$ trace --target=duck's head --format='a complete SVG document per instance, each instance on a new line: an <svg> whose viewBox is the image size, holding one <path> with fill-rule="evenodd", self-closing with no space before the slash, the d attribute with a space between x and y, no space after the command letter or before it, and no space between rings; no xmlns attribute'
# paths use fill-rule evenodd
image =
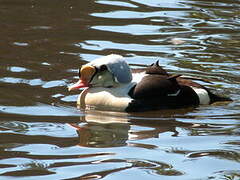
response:
<svg viewBox="0 0 240 180"><path fill-rule="evenodd" d="M119 55L112 54L107 56L106 56L96 59L93 61L82 66L79 71L79 81L73 85L69 87L69 91L76 89L87 87L103 87L107 88L112 87L116 87L120 85L120 84L129 83L132 81L132 74L130 68L126 62L124 61L123 57Z"/></svg>

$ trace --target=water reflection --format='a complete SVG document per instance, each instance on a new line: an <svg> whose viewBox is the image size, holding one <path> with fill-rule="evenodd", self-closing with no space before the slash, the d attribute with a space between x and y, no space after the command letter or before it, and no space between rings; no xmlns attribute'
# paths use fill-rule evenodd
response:
<svg viewBox="0 0 240 180"><path fill-rule="evenodd" d="M1 38L0 69L0 179L19 177L23 179L65 179L69 178L88 179L98 178L107 179L172 179L177 180L198 178L203 179L239 179L240 175L239 166L239 152L240 148L239 133L239 109L240 105L239 62L240 39L239 34L240 0L214 0L210 1L202 0L171 0L167 1L129 0L125 1L117 0L62 1L56 0L40 0L36 1L28 0L2 0L0 8ZM132 64L150 64L158 60L163 67L173 73L194 76L211 80L214 84L206 84L207 87L232 97L235 101L230 103L177 111L161 111L133 114L117 114L87 113L77 110L75 104L78 94L68 92L64 86L75 81L78 75L77 69L81 65L98 57L111 53L116 53L127 57L127 61Z"/></svg>
<svg viewBox="0 0 240 180"><path fill-rule="evenodd" d="M179 132L178 133L177 128L183 128L190 129L208 127L207 125L202 125L198 124L188 123L178 121L174 118L162 118L151 116L150 119L146 118L146 112L144 118L142 117L140 113L135 116L121 113L100 112L94 111L96 112L89 112L83 116L80 117L80 123L70 123L69 125L74 128L75 128L79 138L78 146L102 148L107 147L129 146L133 146L147 148L158 148L151 145L131 142L131 140L136 140L152 138L162 138L158 136L160 136L166 132L171 134L171 136L178 136ZM171 113L174 115L174 111L162 111L165 115ZM186 110L179 110L177 112L186 113ZM142 131L140 127L144 127ZM151 114L148 111L147 114ZM137 129L134 128L137 127Z"/></svg>

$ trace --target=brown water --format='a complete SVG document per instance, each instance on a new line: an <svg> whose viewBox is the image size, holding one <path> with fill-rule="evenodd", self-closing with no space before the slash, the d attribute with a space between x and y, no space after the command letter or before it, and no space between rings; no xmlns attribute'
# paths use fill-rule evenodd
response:
<svg viewBox="0 0 240 180"><path fill-rule="evenodd" d="M18 178L23 179L119 179L170 179L174 180L183 179L218 179L235 180L240 179L240 110L240 78L240 0L217 0L213 1L201 0L157 0L153 1L143 0L139 1L133 0L90 0L86 1L74 0L0 0L0 120L0 179ZM75 102L79 92L68 92L66 87L77 79L77 68L82 64L93 59L111 53L116 53L127 57L127 62L135 64L150 64L158 60L170 72L210 79L214 84L203 83L208 87L233 98L234 102L227 104L218 104L191 109L160 111L133 114L93 112L86 113L76 109Z"/></svg>

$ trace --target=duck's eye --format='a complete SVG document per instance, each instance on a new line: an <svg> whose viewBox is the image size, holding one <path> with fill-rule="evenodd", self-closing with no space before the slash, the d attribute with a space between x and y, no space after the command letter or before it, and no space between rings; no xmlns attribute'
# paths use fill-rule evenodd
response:
<svg viewBox="0 0 240 180"><path fill-rule="evenodd" d="M101 72L107 70L107 66L105 65L101 65L99 68L100 73Z"/></svg>

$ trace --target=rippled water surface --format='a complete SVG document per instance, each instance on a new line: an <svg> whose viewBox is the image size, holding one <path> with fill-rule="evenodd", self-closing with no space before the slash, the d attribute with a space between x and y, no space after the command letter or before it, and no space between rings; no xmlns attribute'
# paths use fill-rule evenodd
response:
<svg viewBox="0 0 240 180"><path fill-rule="evenodd" d="M174 180L183 179L218 179L235 180L240 179L240 100L240 64L240 0L217 0L213 1L201 0L157 0L153 1L143 0L90 0L86 1L74 0L0 0L0 35L1 39L0 58L0 179L18 178L23 179L117 179L170 179ZM80 65L96 58L111 53L116 53L125 56L130 64L147 65L159 60L161 65L169 71L173 73L195 76L211 80L214 84L202 83L209 88L231 97L234 101L230 103L224 103L196 108L130 114L124 113L102 112L84 112L77 109L75 103L79 92L68 92L66 86L77 80L77 70Z"/></svg>

